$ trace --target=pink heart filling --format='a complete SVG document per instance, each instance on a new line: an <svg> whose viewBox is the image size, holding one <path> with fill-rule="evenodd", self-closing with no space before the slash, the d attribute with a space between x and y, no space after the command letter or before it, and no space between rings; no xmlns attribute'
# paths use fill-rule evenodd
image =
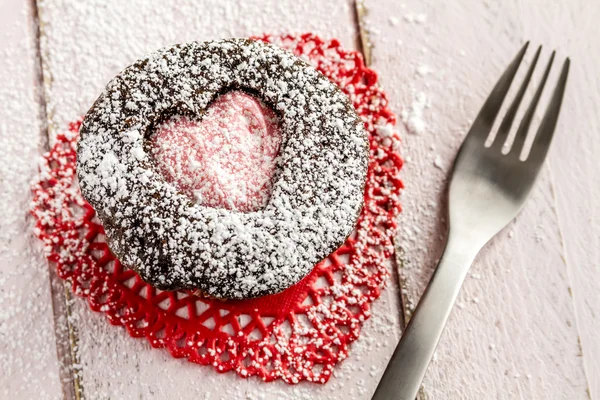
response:
<svg viewBox="0 0 600 400"><path fill-rule="evenodd" d="M174 116L158 126L154 133L150 138L150 152L163 176L179 190L185 193L197 203L206 206L248 212L260 210L264 207L270 198L277 157L282 140L282 134L278 117L272 109L255 97L240 91L232 91L218 97L208 109L201 121L184 116Z"/></svg>

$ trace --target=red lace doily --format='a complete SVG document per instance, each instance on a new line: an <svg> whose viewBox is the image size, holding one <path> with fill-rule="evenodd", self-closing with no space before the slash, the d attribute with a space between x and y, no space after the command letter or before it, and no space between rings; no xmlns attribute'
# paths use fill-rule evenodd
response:
<svg viewBox="0 0 600 400"><path fill-rule="evenodd" d="M166 347L174 357L185 357L190 361L204 365L212 365L219 372L235 370L240 377L258 376L267 381L282 379L290 384L305 380L323 383L327 382L335 365L347 357L350 343L358 338L362 322L370 316L370 304L379 296L388 274L384 261L393 255L392 239L396 230L395 220L400 210L398 197L402 184L398 175L403 162L397 152L398 136L391 127L397 122L388 108L386 95L377 84L377 74L365 66L359 52L343 50L337 40L324 41L311 33L298 36L264 36L255 39L273 43L288 49L310 62L341 87L352 100L370 135L371 152L364 206L355 232L344 245L322 262L301 282L280 294L246 301L223 301L201 298L184 291L170 292L160 291L143 282L134 271L123 268L111 253L104 240L103 229L96 218L94 210L82 198L75 178L75 161L79 122L71 123L67 132L58 135L55 146L43 157L39 179L33 186L32 213L36 220L35 233L43 242L47 259L56 266L59 276L71 283L74 293L87 299L90 308L104 313L111 324L124 326L132 337L145 337L154 348Z"/></svg>

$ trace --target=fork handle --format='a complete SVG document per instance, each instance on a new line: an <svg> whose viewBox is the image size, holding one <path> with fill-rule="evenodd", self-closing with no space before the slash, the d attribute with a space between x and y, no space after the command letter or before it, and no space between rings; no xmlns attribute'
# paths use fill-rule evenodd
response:
<svg viewBox="0 0 600 400"><path fill-rule="evenodd" d="M435 350L468 270L481 246L473 246L474 242L454 234L450 231L446 247L429 283L396 348L372 399L373 400L414 400Z"/></svg>

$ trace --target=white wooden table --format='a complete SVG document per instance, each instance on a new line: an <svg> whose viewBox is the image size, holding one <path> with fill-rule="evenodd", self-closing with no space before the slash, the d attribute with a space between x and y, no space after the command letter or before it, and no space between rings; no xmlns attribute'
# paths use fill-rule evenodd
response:
<svg viewBox="0 0 600 400"><path fill-rule="evenodd" d="M600 3L588 1L505 1L363 0L358 6L351 0L245 0L154 0L150 1L0 0L0 351L0 399L78 399L180 398L215 399L370 398L400 335L400 315L408 311L422 291L441 252L444 235L444 184L454 155L472 119L501 71L525 40L550 48L557 48L559 58L571 56L572 68L557 137L540 181L522 214L483 251L467 280L424 383L424 394L432 399L600 399L600 231L598 161L600 119L597 106L600 100L600 23ZM72 297L45 262L27 216L30 182L35 175L38 156L69 121L84 113L112 75L143 54L175 42L293 31L339 38L346 47L363 50L389 93L393 110L402 117L399 126L403 141L405 191L398 238L401 297L396 283L392 281L373 311L351 353L327 385L290 385L247 380L175 359L107 324L103 316L90 312L82 300Z"/></svg>

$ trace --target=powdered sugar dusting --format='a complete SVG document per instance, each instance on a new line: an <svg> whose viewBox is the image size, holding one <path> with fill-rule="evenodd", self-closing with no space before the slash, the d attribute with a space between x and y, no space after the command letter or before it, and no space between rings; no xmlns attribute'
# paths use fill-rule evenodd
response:
<svg viewBox="0 0 600 400"><path fill-rule="evenodd" d="M78 175L83 195L94 207L103 223L112 250L125 265L135 269L147 282L164 289L198 288L214 297L247 298L280 291L299 281L322 259L343 243L354 228L362 204L368 157L366 133L348 98L334 84L308 64L277 47L243 39L219 41L178 45L161 50L127 68L110 82L83 121L78 153ZM190 199L158 175L143 147L152 126L173 114L200 115L220 92L233 88L243 88L257 93L282 116L284 146L278 159L278 174L274 183L271 199L263 210L253 213L243 213L191 204Z"/></svg>
<svg viewBox="0 0 600 400"><path fill-rule="evenodd" d="M163 176L179 190L185 193L198 204L213 207L247 212L260 210L266 205L270 197L276 158L279 152L282 138L278 118L275 112L257 98L241 91L233 91L218 97L208 109L201 121L184 116L175 116L159 125L150 137L149 151Z"/></svg>

